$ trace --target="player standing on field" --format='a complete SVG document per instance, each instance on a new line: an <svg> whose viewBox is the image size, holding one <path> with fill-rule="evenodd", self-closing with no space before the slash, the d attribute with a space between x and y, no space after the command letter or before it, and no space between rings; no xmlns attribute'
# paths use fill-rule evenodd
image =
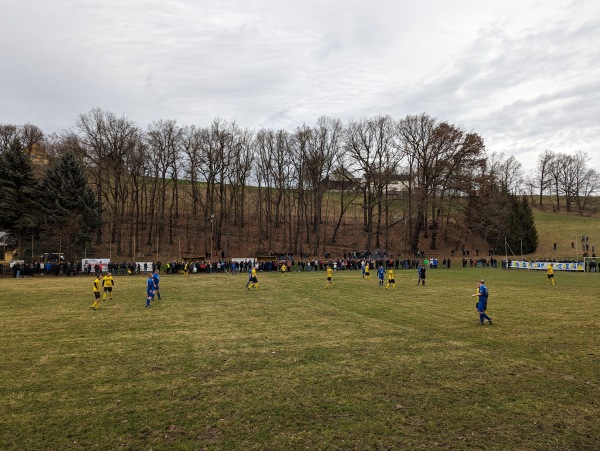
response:
<svg viewBox="0 0 600 451"><path fill-rule="evenodd" d="M248 280L246 286L246 288L250 288L249 287L252 282L252 278L253 270L254 272L253 266L249 266L248 269Z"/></svg>
<svg viewBox="0 0 600 451"><path fill-rule="evenodd" d="M98 303L100 299L100 290L102 282L101 279L101 274L98 274L93 284L93 292L95 300L92 306L92 309L99 309L99 305Z"/></svg>
<svg viewBox="0 0 600 451"><path fill-rule="evenodd" d="M103 299L106 299L108 293L109 299L112 300L112 291L114 286L114 282L112 274L109 271L105 277L104 275L102 282L102 286L104 290Z"/></svg>
<svg viewBox="0 0 600 451"><path fill-rule="evenodd" d="M381 264L377 271L378 272L378 276L379 286L383 287L384 285L384 281L385 271L382 265Z"/></svg>
<svg viewBox="0 0 600 451"><path fill-rule="evenodd" d="M420 285L422 283L423 286L425 286L426 278L426 268L424 265L420 265L418 268L418 283L416 284Z"/></svg>
<svg viewBox="0 0 600 451"><path fill-rule="evenodd" d="M486 314L488 297L488 290L484 283L483 278L477 285L479 291L471 296L478 297L478 301L476 307L478 313L480 318L479 324L484 326L484 320L487 319L490 326L492 324L492 319Z"/></svg>
<svg viewBox="0 0 600 451"><path fill-rule="evenodd" d="M154 292L158 297L159 300L161 300L161 295L159 289L160 278L159 271L157 268L154 272L154 274L152 275L154 283L155 289L154 287Z"/></svg>
<svg viewBox="0 0 600 451"><path fill-rule="evenodd" d="M151 273L148 273L147 286L147 294L146 303L145 307L151 307L150 303L154 296L155 290L155 286L154 279Z"/></svg>
<svg viewBox="0 0 600 451"><path fill-rule="evenodd" d="M387 283L385 288L388 289L391 284L394 289L396 286L394 277L394 273L392 268L391 267L388 271L388 283Z"/></svg>

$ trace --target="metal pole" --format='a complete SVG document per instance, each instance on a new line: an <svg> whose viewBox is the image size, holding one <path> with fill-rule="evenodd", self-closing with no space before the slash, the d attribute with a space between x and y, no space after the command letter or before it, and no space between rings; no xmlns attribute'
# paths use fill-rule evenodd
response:
<svg viewBox="0 0 600 451"><path fill-rule="evenodd" d="M212 262L213 256L213 248L214 230L214 213L211 213L210 217L211 227L211 246L210 259Z"/></svg>
<svg viewBox="0 0 600 451"><path fill-rule="evenodd" d="M521 259L523 262L523 239L524 238L520 237L521 253Z"/></svg>

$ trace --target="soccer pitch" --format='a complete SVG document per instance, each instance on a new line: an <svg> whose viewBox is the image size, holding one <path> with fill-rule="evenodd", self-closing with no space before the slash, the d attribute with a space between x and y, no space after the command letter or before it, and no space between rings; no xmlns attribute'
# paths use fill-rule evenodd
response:
<svg viewBox="0 0 600 451"><path fill-rule="evenodd" d="M547 286L545 272L459 267L427 271L427 286L417 286L416 270L395 271L396 289L380 288L374 272L370 281L363 280L359 271L336 271L333 277L335 287L326 288L326 272L258 274L259 290L246 290L247 275L205 274L161 276L161 299L145 309L145 275L115 277L114 301L103 301L99 311L91 311L93 277L37 276L31 279L0 278L0 345L2 349L0 423L1 449L410 449L414 448L487 449L597 449L600 426L600 333L600 274L556 272L556 286ZM489 288L488 312L495 325L479 326L473 294L481 277Z"/></svg>

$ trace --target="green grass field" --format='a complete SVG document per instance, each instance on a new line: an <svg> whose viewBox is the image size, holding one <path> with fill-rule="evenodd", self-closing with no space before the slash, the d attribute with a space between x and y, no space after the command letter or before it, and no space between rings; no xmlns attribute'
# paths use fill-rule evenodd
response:
<svg viewBox="0 0 600 451"><path fill-rule="evenodd" d="M336 272L334 288L325 289L325 273L259 274L260 290L245 290L246 275L162 276L162 300L145 309L145 276L116 277L115 300L104 302L100 311L92 311L91 277L14 279L0 278L0 345L3 353L0 368L0 437L2 449L403 449L597 449L600 426L600 353L598 349L600 324L600 274L556 273L557 286L547 286L545 272L460 268L428 270L427 287L416 286L416 271L396 271L397 288L386 291L375 280L363 281L358 271ZM485 277L490 292L489 311L495 325L479 326L472 295L478 278Z"/></svg>

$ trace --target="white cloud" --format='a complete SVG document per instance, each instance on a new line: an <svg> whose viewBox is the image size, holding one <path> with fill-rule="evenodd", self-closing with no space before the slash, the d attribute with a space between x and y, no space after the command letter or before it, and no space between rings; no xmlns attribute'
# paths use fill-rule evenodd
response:
<svg viewBox="0 0 600 451"><path fill-rule="evenodd" d="M570 152L581 149L600 162L598 138L600 59L600 4L592 0L562 1L510 0L499 2L425 0L421 2L378 0L372 2L331 0L286 1L264 0L209 2L205 0L128 1L5 0L0 21L0 99L0 123L34 123L49 133L72 126L78 115L96 107L126 115L144 126L157 119L176 119L181 123L209 124L216 116L250 127L292 128L327 114L344 120L385 113L398 117L425 112L482 134L490 150L516 155L527 166L542 149Z"/></svg>

